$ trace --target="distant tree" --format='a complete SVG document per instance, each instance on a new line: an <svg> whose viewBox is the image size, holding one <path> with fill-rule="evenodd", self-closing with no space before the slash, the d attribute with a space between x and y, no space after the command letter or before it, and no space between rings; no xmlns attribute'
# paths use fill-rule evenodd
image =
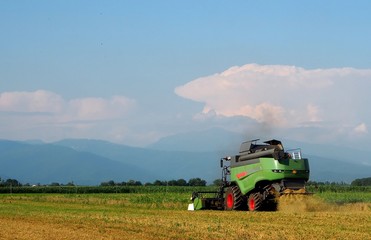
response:
<svg viewBox="0 0 371 240"><path fill-rule="evenodd" d="M176 180L171 180L166 183L170 186L178 186L178 184Z"/></svg>
<svg viewBox="0 0 371 240"><path fill-rule="evenodd" d="M103 182L99 185L101 186L115 186L115 182L113 180L109 180L111 181Z"/></svg>
<svg viewBox="0 0 371 240"><path fill-rule="evenodd" d="M4 182L4 186L22 186L22 184L15 179L8 179Z"/></svg>
<svg viewBox="0 0 371 240"><path fill-rule="evenodd" d="M350 183L352 184L350 185L355 186L371 186L371 177L366 178L356 179Z"/></svg>
<svg viewBox="0 0 371 240"><path fill-rule="evenodd" d="M60 186L60 184L56 182L54 182L49 185L51 186Z"/></svg>
<svg viewBox="0 0 371 240"><path fill-rule="evenodd" d="M74 185L73 181L69 182L65 185L68 186L75 186L75 183Z"/></svg>
<svg viewBox="0 0 371 240"><path fill-rule="evenodd" d="M104 187L104 186L108 186L108 182L101 182L99 186Z"/></svg>
<svg viewBox="0 0 371 240"><path fill-rule="evenodd" d="M139 181L131 180L130 179L127 183L128 186L140 186L143 184Z"/></svg>
<svg viewBox="0 0 371 240"><path fill-rule="evenodd" d="M178 179L177 182L177 186L187 186L187 181L184 179Z"/></svg>
<svg viewBox="0 0 371 240"><path fill-rule="evenodd" d="M167 182L167 185L170 186L187 186L187 181L183 179L180 179L176 180L171 180Z"/></svg>
<svg viewBox="0 0 371 240"><path fill-rule="evenodd" d="M191 186L206 186L206 181L199 178L193 178L189 180L188 185Z"/></svg>
<svg viewBox="0 0 371 240"><path fill-rule="evenodd" d="M112 180L105 182L103 182L99 185L102 186L140 186L143 184L139 181L133 180L130 180L127 182L124 181L120 183L117 183Z"/></svg>
<svg viewBox="0 0 371 240"><path fill-rule="evenodd" d="M155 180L153 184L153 185L158 186L165 186L168 184L164 181L159 180Z"/></svg>

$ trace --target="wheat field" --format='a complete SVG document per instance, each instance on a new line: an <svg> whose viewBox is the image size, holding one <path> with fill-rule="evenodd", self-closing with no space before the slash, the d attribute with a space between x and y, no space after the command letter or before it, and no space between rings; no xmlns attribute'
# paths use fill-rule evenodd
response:
<svg viewBox="0 0 371 240"><path fill-rule="evenodd" d="M311 197L288 196L280 200L278 212L210 211L187 211L186 194L155 194L148 193L144 194L39 194L0 195L0 223L2 227L0 234L0 239L127 239L350 239L371 239L371 203L367 202L339 204L328 203L317 197Z"/></svg>

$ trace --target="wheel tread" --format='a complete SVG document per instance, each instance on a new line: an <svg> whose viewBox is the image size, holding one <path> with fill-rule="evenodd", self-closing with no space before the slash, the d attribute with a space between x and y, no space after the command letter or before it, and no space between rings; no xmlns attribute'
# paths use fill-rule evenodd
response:
<svg viewBox="0 0 371 240"><path fill-rule="evenodd" d="M237 210L242 208L244 204L244 197L241 192L238 186L234 185L234 186L229 187L226 192L226 199L229 194L232 194L233 196L233 206L232 208L228 208L226 203L225 206L226 206L225 209L228 210Z"/></svg>
<svg viewBox="0 0 371 240"><path fill-rule="evenodd" d="M254 209L250 209L250 206L248 203L249 207L249 211L257 211L262 210L263 202L262 194L259 192L255 192L250 194L248 200L248 201L249 204L251 200L255 201L254 202Z"/></svg>

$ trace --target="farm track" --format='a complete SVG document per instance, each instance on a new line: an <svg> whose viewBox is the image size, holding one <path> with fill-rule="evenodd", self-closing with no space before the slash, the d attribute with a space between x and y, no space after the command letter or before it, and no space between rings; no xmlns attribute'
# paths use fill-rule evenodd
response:
<svg viewBox="0 0 371 240"><path fill-rule="evenodd" d="M181 209L186 209L185 203L174 200L165 202L165 198L158 202L153 199L151 194L117 194L85 195L55 195L51 194L37 195L0 195L0 223L2 227L0 234L0 239L116 239L350 239L370 239L371 233L371 203L358 203L338 205L323 203L317 208L306 208L299 204L298 207L282 208L277 212L249 212L199 211L191 212ZM322 201L316 200L310 200L303 206L318 204ZM292 196L284 202L292 207Z"/></svg>

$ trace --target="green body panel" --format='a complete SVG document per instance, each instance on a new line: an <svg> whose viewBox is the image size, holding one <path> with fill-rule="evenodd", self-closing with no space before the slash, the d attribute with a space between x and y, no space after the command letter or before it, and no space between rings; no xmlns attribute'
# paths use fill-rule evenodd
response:
<svg viewBox="0 0 371 240"><path fill-rule="evenodd" d="M194 206L194 210L199 210L205 207L204 205L203 207L202 201L203 200L199 198L195 198L193 201Z"/></svg>
<svg viewBox="0 0 371 240"><path fill-rule="evenodd" d="M245 165L240 166L231 166L231 182L236 183L239 187L243 195L244 195L253 190L260 181L268 182L278 182L284 179L302 179L306 181L309 179L309 168L308 159L288 159L276 160L273 158L259 158L252 161L247 160Z"/></svg>

